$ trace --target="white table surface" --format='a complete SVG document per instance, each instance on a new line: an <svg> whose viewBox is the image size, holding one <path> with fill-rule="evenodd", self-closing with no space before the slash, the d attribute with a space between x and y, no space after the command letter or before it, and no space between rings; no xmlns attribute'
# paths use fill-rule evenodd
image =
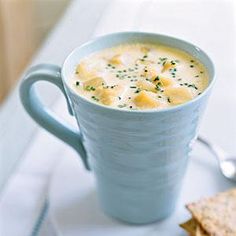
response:
<svg viewBox="0 0 236 236"><path fill-rule="evenodd" d="M104 0L97 4L93 4L83 1L74 1L73 5L69 8L65 16L52 33L32 63L51 62L60 64L71 49L88 39L93 34L98 35L110 32L126 30L139 30L156 32L176 36L195 43L207 52L215 62L218 80L210 100L209 105L202 122L201 132L213 141L218 143L229 152L236 153L236 113L234 107L236 107L236 93L232 92L236 87L236 82L234 78L236 57L235 43L235 5L233 0L223 1L205 1L144 0L128 1L122 0L110 1L108 6ZM45 131L40 129L29 119L20 106L16 90L0 111L0 135L1 139L0 154L2 171L9 171L5 167L9 159L13 162L19 158L24 158L6 185L0 199L0 227L6 236L11 235L12 229L1 224L4 219L5 223L19 219L20 213L15 211L17 204L21 204L28 213L28 219L22 220L22 224L15 225L20 235L29 235L29 225L33 225L42 207L49 185L49 180L55 168L67 158L75 156L73 151ZM47 102L54 103L53 107L68 120L73 122L71 117L65 114L66 109L61 95L54 90L42 85ZM9 196L16 194L22 196L37 191L37 197L30 202L24 202L24 198L18 198L13 202L9 201ZM52 235L52 230L47 232L51 225L48 219L45 224L41 235ZM227 182L219 180L220 190L229 187ZM17 182L22 175L26 176L20 184L21 189L15 189ZM9 148L9 142L14 144L15 148ZM204 157L211 158L210 154L204 153ZM11 115L13 113L17 114L17 118ZM199 167L199 176L202 171Z"/></svg>

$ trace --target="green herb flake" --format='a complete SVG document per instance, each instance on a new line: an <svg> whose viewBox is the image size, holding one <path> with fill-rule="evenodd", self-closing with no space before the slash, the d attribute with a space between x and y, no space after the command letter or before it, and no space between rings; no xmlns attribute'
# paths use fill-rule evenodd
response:
<svg viewBox="0 0 236 236"><path fill-rule="evenodd" d="M123 108L127 106L127 104L119 104L118 106L119 108Z"/></svg>
<svg viewBox="0 0 236 236"><path fill-rule="evenodd" d="M188 87L191 87L197 90L198 90L198 87L194 84L189 84Z"/></svg>
<svg viewBox="0 0 236 236"><path fill-rule="evenodd" d="M76 81L76 86L79 86L80 84L80 82L78 81Z"/></svg>
<svg viewBox="0 0 236 236"><path fill-rule="evenodd" d="M160 79L158 75L154 80L155 81L159 81Z"/></svg>
<svg viewBox="0 0 236 236"><path fill-rule="evenodd" d="M97 97L93 96L91 96L92 99L96 101L100 101L99 100Z"/></svg>
<svg viewBox="0 0 236 236"><path fill-rule="evenodd" d="M95 91L96 90L93 86L89 86L89 85L85 87L85 90L88 91Z"/></svg>
<svg viewBox="0 0 236 236"><path fill-rule="evenodd" d="M162 90L158 84L157 84L155 89L158 91L161 91Z"/></svg>
<svg viewBox="0 0 236 236"><path fill-rule="evenodd" d="M165 57L161 58L163 57L159 57L159 60L162 62L167 60L167 58Z"/></svg>

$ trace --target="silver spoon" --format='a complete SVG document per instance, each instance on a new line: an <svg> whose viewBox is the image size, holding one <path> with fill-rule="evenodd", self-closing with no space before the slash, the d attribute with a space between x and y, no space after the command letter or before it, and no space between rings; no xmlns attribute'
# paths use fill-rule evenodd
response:
<svg viewBox="0 0 236 236"><path fill-rule="evenodd" d="M204 138L200 136L198 136L197 140L204 145L209 148L209 149L216 158L218 162L221 172L226 178L232 181L236 182L236 155L234 156L232 156L225 152L222 148L217 145L212 143Z"/></svg>

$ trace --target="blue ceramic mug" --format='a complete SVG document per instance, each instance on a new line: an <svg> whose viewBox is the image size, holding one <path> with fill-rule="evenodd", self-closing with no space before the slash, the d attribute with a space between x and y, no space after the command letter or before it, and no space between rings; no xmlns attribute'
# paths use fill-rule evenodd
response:
<svg viewBox="0 0 236 236"><path fill-rule="evenodd" d="M196 137L199 123L212 87L213 81L215 76L213 63L205 53L197 47L185 41L171 37L152 33L132 32L122 32L99 37L75 49L67 58L61 68L55 65L44 64L33 67L26 74L20 88L21 101L31 117L43 127L75 149L79 154L86 168L93 171L96 178L98 195L103 210L109 215L126 222L140 224L153 222L168 216L173 210L176 204L188 161L188 157L192 144ZM159 43L178 48L191 54L202 62L208 70L210 82L206 90L199 96L184 104L177 106L160 110L123 110L105 106L85 99L71 89L68 82L79 60L91 53L119 44L137 42ZM60 120L43 105L35 92L35 85L36 81L48 81L58 86L66 98L70 114L75 116L80 130L72 128Z"/></svg>

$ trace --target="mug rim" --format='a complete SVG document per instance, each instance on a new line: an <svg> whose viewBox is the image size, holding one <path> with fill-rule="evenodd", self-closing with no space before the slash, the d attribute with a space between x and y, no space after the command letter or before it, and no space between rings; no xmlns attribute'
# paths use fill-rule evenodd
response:
<svg viewBox="0 0 236 236"><path fill-rule="evenodd" d="M163 34L154 33L141 31L122 31L118 32L112 33L101 35L102 36L97 36L89 40L77 47L73 49L69 55L67 56L62 65L61 75L64 86L75 96L87 103L94 106L98 108L104 109L116 112L135 113L160 113L170 111L174 111L182 109L191 105L199 100L203 97L206 96L213 86L215 82L216 78L215 67L213 62L206 52L197 46L189 42L179 38ZM77 93L67 84L68 82L65 75L66 65L75 52L85 47L95 43L100 40L102 40L108 37L112 37L117 35L132 35L143 35L155 37L163 37L181 42L196 49L198 51L209 61L212 68L212 77L209 83L202 93L189 101L182 104L171 107L161 108L160 110L156 109L131 110L118 108L115 108L111 106L107 106L99 103L95 103L95 102L84 97ZM204 64L208 71L208 69L204 63L200 59L200 62ZM184 50L176 46L177 49ZM188 54L193 55L189 51Z"/></svg>

